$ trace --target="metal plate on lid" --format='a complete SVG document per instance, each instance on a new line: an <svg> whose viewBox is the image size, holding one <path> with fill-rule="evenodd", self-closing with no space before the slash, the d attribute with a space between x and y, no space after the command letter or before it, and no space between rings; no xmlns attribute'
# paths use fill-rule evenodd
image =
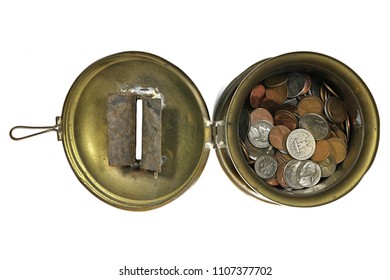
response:
<svg viewBox="0 0 390 280"><path fill-rule="evenodd" d="M48 127L48 131L55 130L62 141L66 156L76 176L87 189L101 200L116 207L128 210L148 210L164 205L179 196L193 184L202 172L209 154L210 131L204 127L209 121L208 111L200 93L188 76L171 63L157 56L142 52L123 52L100 59L88 67L80 74L71 87L65 100L61 117L55 127ZM138 145L142 145L140 158L136 158L135 150ZM142 122L135 120L138 110L142 110ZM137 142L134 133L140 133L142 140ZM17 140L27 137L15 138L11 129L11 137Z"/></svg>

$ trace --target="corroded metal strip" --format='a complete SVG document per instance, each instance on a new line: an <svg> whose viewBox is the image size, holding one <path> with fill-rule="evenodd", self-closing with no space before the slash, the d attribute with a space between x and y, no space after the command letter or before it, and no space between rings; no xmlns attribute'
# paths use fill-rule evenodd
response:
<svg viewBox="0 0 390 280"><path fill-rule="evenodd" d="M116 93L114 94L110 94L108 98L107 109L107 124L108 146L108 153L109 165L114 166L135 166L136 164L136 96L122 93Z"/></svg>
<svg viewBox="0 0 390 280"><path fill-rule="evenodd" d="M142 157L141 161L140 168L152 171L159 173L161 172L162 158L161 150L162 130L162 110L164 105L162 97L143 97L143 113L142 136Z"/></svg>

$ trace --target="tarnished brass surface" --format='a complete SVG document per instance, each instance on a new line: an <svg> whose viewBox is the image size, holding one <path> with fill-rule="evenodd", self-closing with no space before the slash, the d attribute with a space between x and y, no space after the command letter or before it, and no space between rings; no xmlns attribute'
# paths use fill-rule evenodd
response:
<svg viewBox="0 0 390 280"><path fill-rule="evenodd" d="M105 202L117 207L130 210L145 210L155 208L170 202L190 187L199 176L203 169L209 153L206 143L210 137L205 127L205 120L209 119L208 113L203 100L197 88L185 74L175 66L161 58L147 53L137 52L125 52L106 57L95 62L81 73L70 89L65 101L62 113L62 123L63 145L68 160L73 170L80 181L89 191ZM106 105L109 94L119 92L125 93L135 87L149 87L158 88L160 92L164 93L165 107L162 111L162 138L161 153L166 159L157 178L153 172L127 166L110 166L108 162Z"/></svg>
<svg viewBox="0 0 390 280"><path fill-rule="evenodd" d="M379 140L379 116L375 102L368 88L356 73L347 66L336 59L318 53L306 52L297 52L283 55L259 62L246 71L239 77L239 81L234 82L237 88L230 86L225 90L224 97L229 102L220 102L216 110L218 118L226 114L227 150L217 153L223 164L224 169L237 185L242 189L255 196L262 195L277 203L294 206L300 206L304 207L322 205L333 201L343 196L355 187L370 167L375 157ZM345 102L351 120L350 127L350 136L348 153L345 159L338 167L335 173L313 188L308 190L288 192L273 188L260 179L250 167L242 151L239 136L238 138L239 125L237 121L252 89L261 81L278 73L295 72L310 73L327 82L340 96ZM230 161L226 158L228 154Z"/></svg>

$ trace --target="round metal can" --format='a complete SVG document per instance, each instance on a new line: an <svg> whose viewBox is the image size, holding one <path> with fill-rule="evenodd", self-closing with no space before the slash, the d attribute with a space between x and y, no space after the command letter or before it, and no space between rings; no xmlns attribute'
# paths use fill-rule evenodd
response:
<svg viewBox="0 0 390 280"><path fill-rule="evenodd" d="M306 207L322 205L333 201L345 195L355 187L370 167L375 157L379 141L379 115L374 99L368 88L359 76L350 68L341 62L327 55L311 52L293 52L262 60L247 69L232 81L222 94L215 108L213 119L222 120L226 123L226 149L217 149L217 156L225 172L229 177L240 189L257 198L272 203L294 206ZM341 99L345 102L349 116L348 131L349 142L348 147L348 152L343 162L337 166L337 170L330 176L326 178L313 188L301 190L290 190L282 188L276 188L258 177L251 166L242 148L242 142L240 138L240 123L245 114L245 108L248 104L248 98L252 89L267 78L277 75L292 72L298 72L316 76L326 82L326 86L335 90Z"/></svg>

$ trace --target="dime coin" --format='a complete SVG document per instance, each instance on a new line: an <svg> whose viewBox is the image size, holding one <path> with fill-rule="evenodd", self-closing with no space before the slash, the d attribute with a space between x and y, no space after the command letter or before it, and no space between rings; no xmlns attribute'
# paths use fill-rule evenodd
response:
<svg viewBox="0 0 390 280"><path fill-rule="evenodd" d="M335 172L337 164L333 157L329 156L323 161L318 163L320 167L321 171L321 177L328 177L332 175Z"/></svg>
<svg viewBox="0 0 390 280"><path fill-rule="evenodd" d="M310 160L306 160L301 162L297 169L297 181L299 185L305 188L309 188L314 186L320 181L321 175L321 171L320 166L316 163Z"/></svg>
<svg viewBox="0 0 390 280"><path fill-rule="evenodd" d="M290 132L289 136L287 138L286 144L287 150L292 157L298 160L305 160L310 158L314 154L315 148L315 140L312 134L308 131L300 128L301 129L296 129Z"/></svg>
<svg viewBox="0 0 390 280"><path fill-rule="evenodd" d="M270 144L268 139L270 130L271 130L273 126L272 124L268 122L263 120L259 120L252 124L251 125L249 129L248 136L249 141L256 147L261 148L265 148L269 146Z"/></svg>
<svg viewBox="0 0 390 280"><path fill-rule="evenodd" d="M275 176L277 169L277 162L272 156L266 155L262 155L260 156L259 156L255 163L255 171L257 175L261 178L265 179L269 179Z"/></svg>
<svg viewBox="0 0 390 280"><path fill-rule="evenodd" d="M337 164L341 163L345 158L347 154L347 146L342 139L338 138L332 138L327 140L330 143L331 147L331 151L330 155L334 158Z"/></svg>
<svg viewBox="0 0 390 280"><path fill-rule="evenodd" d="M271 145L275 148L279 150L286 150L286 139L289 133L290 133L290 129L285 126L281 125L277 125L279 126L275 126L270 130L269 137L269 141Z"/></svg>
<svg viewBox="0 0 390 280"><path fill-rule="evenodd" d="M315 139L316 140L320 140L326 138L329 133L329 126L326 120L322 117L319 115L310 113L303 116L302 116L299 122L299 127L307 130L312 134Z"/></svg>
<svg viewBox="0 0 390 280"><path fill-rule="evenodd" d="M300 116L302 116L309 113L314 113L319 115L323 115L324 106L323 102L318 97L312 96L308 96L306 97L305 97L299 102L297 107L297 111Z"/></svg>
<svg viewBox="0 0 390 280"><path fill-rule="evenodd" d="M249 100L252 108L258 108L264 99L266 95L266 88L261 84L260 84L256 86L256 87L252 89Z"/></svg>
<svg viewBox="0 0 390 280"><path fill-rule="evenodd" d="M314 153L311 158L312 161L319 162L323 161L329 156L331 151L331 147L330 143L326 140L320 140L316 142L316 148Z"/></svg>

